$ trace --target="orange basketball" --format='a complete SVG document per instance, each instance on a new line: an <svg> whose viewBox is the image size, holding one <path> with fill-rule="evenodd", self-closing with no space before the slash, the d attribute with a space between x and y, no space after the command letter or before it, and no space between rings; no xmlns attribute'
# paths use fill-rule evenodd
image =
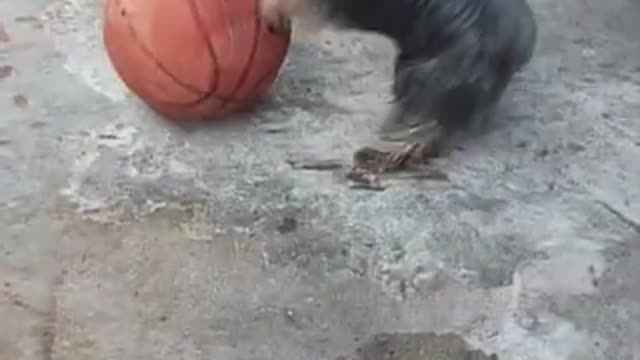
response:
<svg viewBox="0 0 640 360"><path fill-rule="evenodd" d="M266 95L275 81L286 56L290 40L290 33L273 33L258 15L258 0L106 0L106 6L103 36L107 53L116 71L127 87L150 107L165 117L175 120L200 120L219 117L250 108Z"/></svg>

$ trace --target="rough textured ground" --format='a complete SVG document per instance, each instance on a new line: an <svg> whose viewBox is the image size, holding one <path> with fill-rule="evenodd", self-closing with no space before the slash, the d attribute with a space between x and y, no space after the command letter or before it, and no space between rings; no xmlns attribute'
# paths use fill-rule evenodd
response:
<svg viewBox="0 0 640 360"><path fill-rule="evenodd" d="M340 171L313 172L290 166L298 161L331 159L349 164L352 151L373 139L388 96L391 47L385 40L358 35L319 34L317 38L296 43L272 100L253 119L234 129L208 129L186 133L161 122L123 90L109 66L100 43L100 7L96 0L0 0L0 331L0 359L96 359L390 359L421 360L488 359L495 353L501 359L640 360L640 152L640 2L633 0L531 0L542 29L535 59L511 89L500 119L492 130L438 163L450 181L394 181L385 193L348 190Z"/></svg>

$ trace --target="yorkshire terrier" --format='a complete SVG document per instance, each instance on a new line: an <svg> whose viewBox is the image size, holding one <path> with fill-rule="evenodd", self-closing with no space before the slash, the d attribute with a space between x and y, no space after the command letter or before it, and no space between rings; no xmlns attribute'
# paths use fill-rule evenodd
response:
<svg viewBox="0 0 640 360"><path fill-rule="evenodd" d="M484 124L492 116L497 104L514 75L531 60L537 40L537 25L532 11L526 0L259 0L261 14L275 30L289 27L293 18L311 16L325 23L348 29L377 33L390 38L398 49L395 65L393 86L394 104L382 127L382 139L404 142L407 146L392 157L394 161L403 161L410 152L419 153L426 159L435 156L447 145L454 134L475 124Z"/></svg>

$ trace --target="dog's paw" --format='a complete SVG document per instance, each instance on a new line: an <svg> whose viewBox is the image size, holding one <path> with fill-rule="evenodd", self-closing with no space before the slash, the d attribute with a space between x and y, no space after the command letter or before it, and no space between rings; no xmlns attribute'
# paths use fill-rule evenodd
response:
<svg viewBox="0 0 640 360"><path fill-rule="evenodd" d="M287 32L291 30L291 20L288 14L284 10L285 8L281 0L259 0L260 6L260 15L267 23L267 25L272 32Z"/></svg>

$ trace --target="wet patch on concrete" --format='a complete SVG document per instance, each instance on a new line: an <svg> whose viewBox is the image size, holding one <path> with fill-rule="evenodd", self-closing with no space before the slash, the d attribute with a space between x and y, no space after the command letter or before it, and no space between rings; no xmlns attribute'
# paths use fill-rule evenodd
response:
<svg viewBox="0 0 640 360"><path fill-rule="evenodd" d="M456 334L445 334L423 333L410 334L404 333L382 333L374 336L371 341L358 348L357 355L353 360L498 360L498 356L494 354L486 354L480 350L471 348L462 337Z"/></svg>

